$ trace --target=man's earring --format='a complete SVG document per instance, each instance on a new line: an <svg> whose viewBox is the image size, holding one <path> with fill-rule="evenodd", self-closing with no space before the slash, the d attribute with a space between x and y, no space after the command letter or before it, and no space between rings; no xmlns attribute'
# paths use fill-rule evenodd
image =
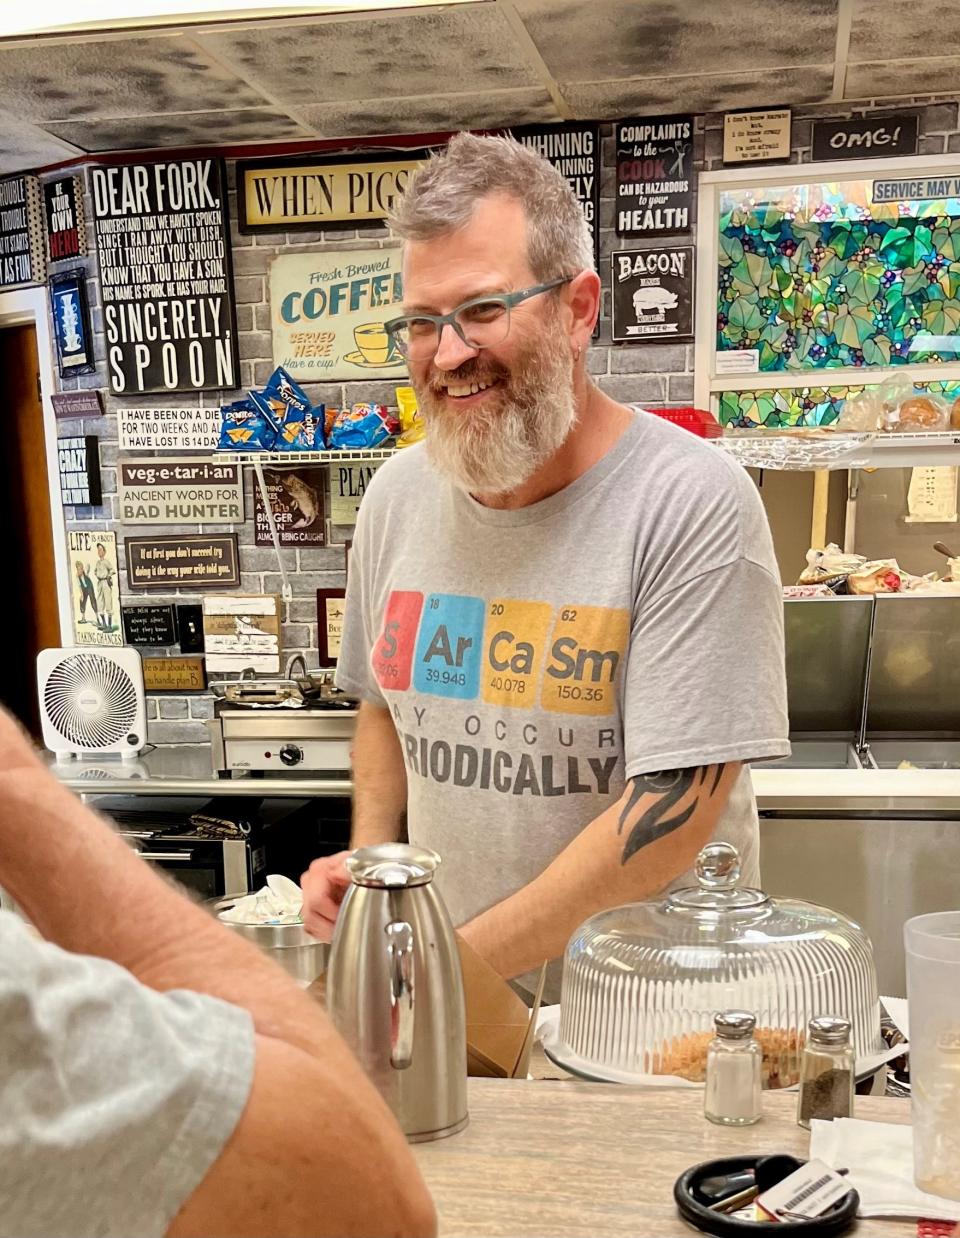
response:
<svg viewBox="0 0 960 1238"><path fill-rule="evenodd" d="M575 362L579 362L581 354L581 347L577 346L575 353Z"/></svg>

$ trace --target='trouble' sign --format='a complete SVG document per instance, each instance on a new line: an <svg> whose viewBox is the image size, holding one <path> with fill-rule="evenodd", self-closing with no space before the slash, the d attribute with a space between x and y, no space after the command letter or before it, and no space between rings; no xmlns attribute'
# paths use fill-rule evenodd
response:
<svg viewBox="0 0 960 1238"><path fill-rule="evenodd" d="M90 174L110 385L115 394L152 392L233 389L239 384L235 316L227 225L227 199L222 161L211 158L93 168Z"/></svg>
<svg viewBox="0 0 960 1238"><path fill-rule="evenodd" d="M0 180L0 288L9 288L42 282L46 275L46 265L39 183L35 176L19 175Z"/></svg>
<svg viewBox="0 0 960 1238"><path fill-rule="evenodd" d="M690 115L628 119L617 124L617 146L615 216L617 234L626 237L641 237L682 233L690 230L693 195L693 151L694 121Z"/></svg>

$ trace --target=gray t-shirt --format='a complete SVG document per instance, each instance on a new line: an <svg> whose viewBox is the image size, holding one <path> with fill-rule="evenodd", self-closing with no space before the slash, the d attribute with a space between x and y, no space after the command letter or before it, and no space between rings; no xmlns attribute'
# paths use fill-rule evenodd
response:
<svg viewBox="0 0 960 1238"><path fill-rule="evenodd" d="M34 937L16 914L0 910L0 1235L22 1238L57 1235L124 1236L161 1235L206 1174L236 1126L250 1093L254 1062L253 1024L248 1012L211 997L187 991L155 992L112 961L69 953Z"/></svg>
<svg viewBox="0 0 960 1238"><path fill-rule="evenodd" d="M517 510L487 509L436 472L422 446L406 449L381 467L365 495L355 529L337 684L392 713L406 761L409 839L437 850L443 860L438 882L455 924L464 922L533 880L584 827L620 797L627 777L661 769L778 757L788 753L781 590L766 516L749 475L719 448L641 410L620 439L593 468L552 497ZM715 834L739 847L747 881L758 881L756 809L748 770L742 771Z"/></svg>

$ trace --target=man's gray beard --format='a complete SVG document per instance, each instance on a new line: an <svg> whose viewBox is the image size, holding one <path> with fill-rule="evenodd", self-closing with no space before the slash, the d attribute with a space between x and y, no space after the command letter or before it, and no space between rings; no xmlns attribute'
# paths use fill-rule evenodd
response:
<svg viewBox="0 0 960 1238"><path fill-rule="evenodd" d="M491 396L489 409L482 404L460 414L446 408L438 413L425 409L427 451L433 464L457 486L470 494L494 497L516 491L562 446L576 422L571 360L565 346L532 362L526 372L513 375L509 396Z"/></svg>

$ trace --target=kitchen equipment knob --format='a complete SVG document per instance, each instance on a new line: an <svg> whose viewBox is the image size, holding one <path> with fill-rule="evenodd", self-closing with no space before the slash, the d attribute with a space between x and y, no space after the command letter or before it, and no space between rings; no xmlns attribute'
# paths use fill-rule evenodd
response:
<svg viewBox="0 0 960 1238"><path fill-rule="evenodd" d="M303 759L303 751L298 745L292 744L284 744L279 751L279 755L281 762L287 766L294 766L300 763Z"/></svg>

